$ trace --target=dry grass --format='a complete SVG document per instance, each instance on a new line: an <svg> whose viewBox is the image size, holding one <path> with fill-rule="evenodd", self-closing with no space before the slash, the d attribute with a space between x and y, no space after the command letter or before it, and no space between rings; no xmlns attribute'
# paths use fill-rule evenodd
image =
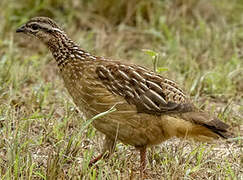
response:
<svg viewBox="0 0 243 180"><path fill-rule="evenodd" d="M62 81L58 76L58 71L56 65L47 49L36 41L15 34L16 27L31 17L41 15L52 17L62 24L70 36L85 49L93 53L118 59L128 59L138 64L153 67L151 57L145 54L141 49L152 49L160 54L158 66L165 70L161 73L183 85L197 105L216 113L224 121L232 126L235 133L242 136L243 122L243 59L242 55L243 45L242 41L243 37L242 13L243 3L239 0L226 1L180 0L157 0L145 1L108 0L102 1L96 0L84 1L72 0L68 3L63 0L39 0L35 1L25 0L17 2L2 0L0 4L0 98L0 179L138 179L139 156L134 148L120 143L116 146L116 151L109 161L101 161L91 168L87 167L89 160L101 151L102 141L103 136L89 125L82 133L84 122L63 85ZM243 179L242 137L228 142L222 141L209 144L198 143L184 140L172 139L149 151L149 161L147 169L148 179Z"/></svg>

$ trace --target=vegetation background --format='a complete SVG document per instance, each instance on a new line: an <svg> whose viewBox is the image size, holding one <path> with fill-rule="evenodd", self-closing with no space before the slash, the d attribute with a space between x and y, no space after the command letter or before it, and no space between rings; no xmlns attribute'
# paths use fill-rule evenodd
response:
<svg viewBox="0 0 243 180"><path fill-rule="evenodd" d="M90 126L81 132L84 122L63 85L62 81L58 76L58 72L55 62L47 48L38 42L23 35L15 34L16 28L34 16L47 16L55 19L82 48L94 54L111 57L115 59L125 59L138 64L153 68L152 59L141 49L149 49L159 53L158 67L163 75L175 80L190 94L194 102L203 109L213 112L221 119L232 126L235 133L239 136L242 130L243 112L243 0L129 0L36 0L0 0L0 138L0 179L138 179L139 156L134 148L120 143L116 146L116 151L109 161L100 160L94 167L88 168L88 161L101 151L102 140L103 136ZM223 141L210 144L199 143L183 140L173 139L153 148L149 152L147 172L149 179L243 179L243 167L242 138L234 138L230 143Z"/></svg>

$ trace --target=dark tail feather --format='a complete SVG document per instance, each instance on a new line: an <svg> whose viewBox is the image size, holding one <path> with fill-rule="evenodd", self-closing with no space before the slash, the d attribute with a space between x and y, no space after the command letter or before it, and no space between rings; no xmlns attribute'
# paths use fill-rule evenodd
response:
<svg viewBox="0 0 243 180"><path fill-rule="evenodd" d="M233 133L229 131L229 127L231 127L217 118L212 116L208 113L204 112L191 112L189 113L184 113L185 116L187 120L189 120L195 123L195 124L199 124L209 129L215 133L216 134L225 139L234 137L234 135Z"/></svg>
<svg viewBox="0 0 243 180"><path fill-rule="evenodd" d="M218 129L213 126L210 126L206 124L203 124L204 127L206 127L211 130L216 134L225 139L232 138L234 137L234 135L231 131L230 133L227 129ZM224 124L228 126L228 125L224 123ZM221 122L223 123L222 120Z"/></svg>

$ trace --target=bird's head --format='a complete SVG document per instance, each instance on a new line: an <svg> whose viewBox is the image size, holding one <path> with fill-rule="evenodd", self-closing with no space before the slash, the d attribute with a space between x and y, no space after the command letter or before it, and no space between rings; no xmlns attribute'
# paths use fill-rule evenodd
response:
<svg viewBox="0 0 243 180"><path fill-rule="evenodd" d="M51 19L47 17L35 17L31 19L26 23L17 29L16 32L19 33L21 32L28 35L33 36L39 39L45 43L49 43L49 41L58 38L58 36L64 34L63 30Z"/></svg>

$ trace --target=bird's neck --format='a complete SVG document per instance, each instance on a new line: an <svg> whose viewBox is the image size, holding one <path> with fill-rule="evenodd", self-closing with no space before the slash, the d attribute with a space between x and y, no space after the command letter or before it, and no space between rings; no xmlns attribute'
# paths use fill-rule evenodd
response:
<svg viewBox="0 0 243 180"><path fill-rule="evenodd" d="M78 59L83 61L88 60L95 60L96 58L85 51L80 49L78 45L75 43L69 38L68 38L66 34L62 34L57 37L55 37L47 42L47 45L52 53L59 67L63 67L69 62L73 60L78 60Z"/></svg>

